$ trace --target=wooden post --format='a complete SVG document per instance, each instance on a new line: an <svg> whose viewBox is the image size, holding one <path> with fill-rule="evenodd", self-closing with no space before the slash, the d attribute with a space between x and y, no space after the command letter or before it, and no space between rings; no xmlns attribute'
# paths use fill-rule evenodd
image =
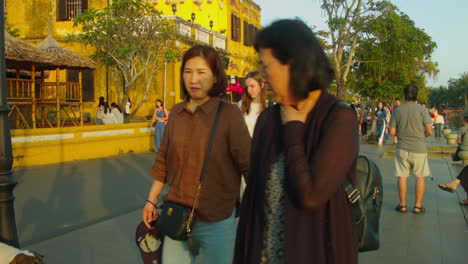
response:
<svg viewBox="0 0 468 264"><path fill-rule="evenodd" d="M42 88L40 83L39 96L39 101L42 101L44 98L44 91L45 77L44 70L41 70L41 78ZM45 126L44 114L44 110L43 103L40 108L41 108L41 112L40 116L41 122L41 127L44 128Z"/></svg>
<svg viewBox="0 0 468 264"><path fill-rule="evenodd" d="M57 67L56 70L56 104L57 112L56 116L57 122L57 127L60 127L60 120L61 122L60 113L60 107L59 84L60 84L59 82L60 68Z"/></svg>
<svg viewBox="0 0 468 264"><path fill-rule="evenodd" d="M20 74L19 68L17 68L16 71L16 79L15 81L16 85L15 83L16 91L16 97L21 97L21 98L24 96L20 96L19 88L19 84Z"/></svg>
<svg viewBox="0 0 468 264"><path fill-rule="evenodd" d="M16 68L16 72L15 89L16 97L20 97L19 87L19 83L20 75L19 70L20 69ZM16 128L18 128L20 127L20 123L18 114L19 110L16 114Z"/></svg>
<svg viewBox="0 0 468 264"><path fill-rule="evenodd" d="M82 106L83 100L82 91L83 87L82 82L82 69L81 71L80 69L78 78L79 84L79 104L80 112L79 110L80 118L80 126L83 126L83 104Z"/></svg>
<svg viewBox="0 0 468 264"><path fill-rule="evenodd" d="M35 85L35 72L36 68L34 63L32 66L32 78L31 76L32 82L31 86L32 104L32 108L31 113L32 111L32 117L33 129L37 128L36 127L36 104Z"/></svg>

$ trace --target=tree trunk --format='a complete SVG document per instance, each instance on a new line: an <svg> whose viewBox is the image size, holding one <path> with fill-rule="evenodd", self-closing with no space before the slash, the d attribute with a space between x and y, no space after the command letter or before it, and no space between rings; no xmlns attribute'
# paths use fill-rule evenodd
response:
<svg viewBox="0 0 468 264"><path fill-rule="evenodd" d="M337 97L343 100L345 100L345 83L344 79L340 76L339 80L338 78L337 89Z"/></svg>
<svg viewBox="0 0 468 264"><path fill-rule="evenodd" d="M120 102L120 106L122 110L124 106L122 103L121 103L123 99L122 100L120 96L121 92L120 86L121 88L122 86L122 85L119 81L120 78L119 78L118 74L120 71L114 68L113 67L112 72L114 84L114 86L116 90L118 97L117 102Z"/></svg>

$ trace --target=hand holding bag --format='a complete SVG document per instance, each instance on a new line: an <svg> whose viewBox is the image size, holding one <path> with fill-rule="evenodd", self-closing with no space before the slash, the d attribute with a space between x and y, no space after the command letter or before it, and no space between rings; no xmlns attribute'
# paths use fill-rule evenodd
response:
<svg viewBox="0 0 468 264"><path fill-rule="evenodd" d="M220 101L208 143L207 151L206 152L198 186L196 192L192 208L187 207L170 201L165 201L162 207L162 210L156 222L156 228L172 239L181 241L190 239L192 231L193 221L195 217L195 208L197 208L203 180L206 168L213 142L223 103L224 102Z"/></svg>

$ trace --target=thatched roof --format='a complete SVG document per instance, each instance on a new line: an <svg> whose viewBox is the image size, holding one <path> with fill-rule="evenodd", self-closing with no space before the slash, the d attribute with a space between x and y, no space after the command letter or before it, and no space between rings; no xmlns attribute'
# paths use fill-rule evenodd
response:
<svg viewBox="0 0 468 264"><path fill-rule="evenodd" d="M13 37L5 30L5 50L6 62L7 68L17 69L16 68L31 70L32 63L39 67L52 65L52 61L50 55L45 52L30 45L24 41Z"/></svg>
<svg viewBox="0 0 468 264"><path fill-rule="evenodd" d="M50 55L53 62L56 66L63 69L67 68L68 69L96 69L96 63L92 60L86 57L80 55L72 51L62 47L60 45L53 37L49 35L36 47L46 52Z"/></svg>
<svg viewBox="0 0 468 264"><path fill-rule="evenodd" d="M35 73L35 77L37 78L41 78L43 74L44 76L44 78L48 78L50 75L50 71L46 71L40 72L42 71L36 71ZM20 76L29 77L33 76L31 71L21 69L19 72ZM16 76L16 69L6 69L7 74Z"/></svg>

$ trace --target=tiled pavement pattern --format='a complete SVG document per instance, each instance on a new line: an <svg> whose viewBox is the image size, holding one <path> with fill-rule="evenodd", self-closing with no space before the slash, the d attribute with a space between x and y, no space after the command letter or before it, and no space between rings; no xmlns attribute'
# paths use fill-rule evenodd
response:
<svg viewBox="0 0 468 264"><path fill-rule="evenodd" d="M99 159L44 166L16 168L14 174L18 181L18 185L15 190L16 199L15 203L16 217L20 242L23 248L35 250L45 255L48 264L71 264L140 263L134 240L134 230L141 217L141 210L151 182L148 172L156 153L142 153L125 155ZM428 180L424 206L428 209L424 215L415 215L410 212L404 214L398 213L393 210L398 201L394 164L392 158L384 158L388 145L380 147L373 145L361 144L361 153L375 160L383 173L384 183L384 200L381 221L381 250L360 254L360 264L393 264L397 263L410 264L459 264L468 262L468 241L467 208L458 205L458 200L464 198L466 194L460 188L455 195L437 189L437 184L451 181L461 169L461 165L452 165L447 158L429 159L434 181ZM410 211L414 201L413 178L409 182L408 204Z"/></svg>

